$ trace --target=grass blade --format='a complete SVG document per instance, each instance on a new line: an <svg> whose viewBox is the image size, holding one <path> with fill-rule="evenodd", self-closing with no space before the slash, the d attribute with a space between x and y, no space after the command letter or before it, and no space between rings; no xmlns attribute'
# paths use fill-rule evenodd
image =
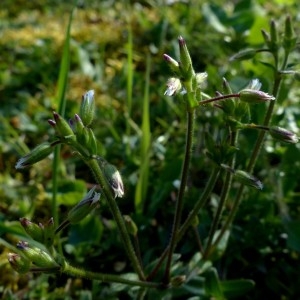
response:
<svg viewBox="0 0 300 300"><path fill-rule="evenodd" d="M149 159L150 161L149 153L149 149L151 140L150 121L149 104L150 106L149 95L150 68L151 62L151 58L149 53L147 56L146 72L145 85L145 89L143 103L142 128L141 146L140 165L139 179L136 187L135 196L135 208L137 213L142 213L145 199L147 195L148 182L149 170Z"/></svg>

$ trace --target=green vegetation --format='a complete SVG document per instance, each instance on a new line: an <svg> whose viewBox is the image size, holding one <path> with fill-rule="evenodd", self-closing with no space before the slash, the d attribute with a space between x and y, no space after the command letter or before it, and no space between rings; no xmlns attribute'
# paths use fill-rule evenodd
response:
<svg viewBox="0 0 300 300"><path fill-rule="evenodd" d="M1 151L0 196L0 293L3 299L294 299L300 295L299 268L300 235L299 196L300 191L299 100L299 45L297 39L300 29L296 21L300 7L297 0L283 1L206 1L83 1L77 7L60 1L4 1L1 11L0 70L0 147Z"/></svg>

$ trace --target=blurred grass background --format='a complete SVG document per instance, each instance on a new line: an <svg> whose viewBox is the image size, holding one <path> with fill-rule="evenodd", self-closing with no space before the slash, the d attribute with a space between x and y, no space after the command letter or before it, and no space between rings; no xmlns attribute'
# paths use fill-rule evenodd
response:
<svg viewBox="0 0 300 300"><path fill-rule="evenodd" d="M299 35L300 4L296 0L186 1L111 1L80 1L74 13L71 31L70 66L66 96L66 118L71 118L78 110L82 94L89 89L94 89L98 112L93 125L101 146L101 155L120 169L125 183L126 195L119 203L123 214L130 214L139 226L141 247L145 265L158 255L168 240L174 203L174 181L179 178L184 140L184 110L178 100L164 96L165 84L171 72L162 58L163 52L177 58L177 37L181 34L186 40L197 72L208 72L208 85L205 92L212 95L221 88L222 77L226 77L236 92L254 78L259 78L263 84L263 90L269 92L272 87L271 71L260 61L268 61L268 56L262 54L250 61L229 62L229 57L244 48L261 45L263 41L260 30L269 28L269 20L274 19L282 32L286 13L291 15L295 25L296 35ZM94 299L128 299L109 285L61 276L28 274L20 277L8 265L6 256L8 252L7 242L14 244L25 236L18 223L19 217L25 217L43 223L51 217L52 170L51 157L23 172L17 172L14 167L17 160L36 145L52 137L54 133L47 121L57 108L57 83L66 29L73 2L4 0L0 12L0 198L0 292L8 299ZM262 193L247 191L233 230L228 250L216 264L221 273L221 278L251 278L258 286L245 299L293 299L300 294L299 281L300 221L299 217L300 179L299 146L287 146L267 139L263 152L254 173L263 181L265 187ZM116 273L130 270L108 209L104 206L81 224L69 228L62 241L67 258L76 264L85 266L89 269ZM94 182L87 168L65 148L62 148L59 175L58 213L61 220ZM198 126L189 186L187 206L199 195L209 175L210 162L203 154L203 137L205 129L215 133L222 124L221 113L210 107L199 109L197 120ZM296 131L300 124L299 83L292 77L287 77L278 100L277 112L272 123ZM238 165L244 167L257 133L248 131L241 138ZM215 206L213 199L209 209L201 213L200 236L207 232ZM178 250L188 259L196 250L193 238L188 238L186 242L179 245ZM265 109L258 105L252 109L252 122L260 123ZM291 58L290 67L299 68L299 46Z"/></svg>

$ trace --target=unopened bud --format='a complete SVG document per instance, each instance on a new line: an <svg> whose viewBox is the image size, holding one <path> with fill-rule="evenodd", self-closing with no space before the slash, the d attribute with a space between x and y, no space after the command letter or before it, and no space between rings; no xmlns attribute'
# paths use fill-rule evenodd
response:
<svg viewBox="0 0 300 300"><path fill-rule="evenodd" d="M278 36L276 24L274 20L272 20L270 24L270 44L269 46L270 50L274 52L277 51L278 47Z"/></svg>
<svg viewBox="0 0 300 300"><path fill-rule="evenodd" d="M192 67L192 62L186 43L183 37L181 36L179 36L178 41L179 45L180 57L180 67L182 71L182 74L181 74L184 78L184 80L188 80L190 78L194 75L194 71Z"/></svg>
<svg viewBox="0 0 300 300"><path fill-rule="evenodd" d="M129 215L125 215L124 218L126 227L128 231L132 236L136 236L138 231L138 229L135 223Z"/></svg>
<svg viewBox="0 0 300 300"><path fill-rule="evenodd" d="M15 253L8 253L8 260L11 266L14 270L20 274L24 274L28 272L30 268L31 262L26 258L19 255Z"/></svg>
<svg viewBox="0 0 300 300"><path fill-rule="evenodd" d="M270 134L273 138L283 142L295 144L296 143L298 143L299 139L297 135L293 132L277 126L272 126L274 127L270 127L269 132Z"/></svg>
<svg viewBox="0 0 300 300"><path fill-rule="evenodd" d="M124 189L123 182L121 176L119 172L115 166L106 162L104 163L103 164L103 170L106 178L109 184L115 195L115 199L117 197L123 197L124 193Z"/></svg>
<svg viewBox="0 0 300 300"><path fill-rule="evenodd" d="M184 275L179 275L177 276L176 276L172 278L171 279L171 286L174 287L179 287L183 285L186 281L186 276Z"/></svg>
<svg viewBox="0 0 300 300"><path fill-rule="evenodd" d="M95 90L90 90L83 95L81 104L80 109L80 116L84 125L87 126L91 124L93 120L95 112L95 111L94 91Z"/></svg>
<svg viewBox="0 0 300 300"><path fill-rule="evenodd" d="M285 21L285 30L283 44L284 49L288 52L292 50L295 47L297 38L296 37L293 27L292 21L290 16L287 16L286 20Z"/></svg>
<svg viewBox="0 0 300 300"><path fill-rule="evenodd" d="M21 250L28 260L29 260L35 265L38 267L43 268L49 268L58 267L58 265L50 254L43 250L37 247L31 247L27 242L21 241L17 244L17 248Z"/></svg>
<svg viewBox="0 0 300 300"><path fill-rule="evenodd" d="M251 89L244 89L239 93L241 102L244 102L252 104L270 101L275 100L275 97L272 96L266 93L259 90Z"/></svg>
<svg viewBox="0 0 300 300"><path fill-rule="evenodd" d="M54 120L56 125L55 126L56 131L61 138L68 139L75 139L75 136L73 131L70 125L64 118L54 111L53 114ZM50 121L49 119L48 123Z"/></svg>
<svg viewBox="0 0 300 300"><path fill-rule="evenodd" d="M18 161L15 167L17 169L22 169L32 165L42 160L48 156L53 152L53 144L50 144L46 142L39 145L26 155L18 160Z"/></svg>
<svg viewBox="0 0 300 300"><path fill-rule="evenodd" d="M72 224L74 224L79 222L87 216L97 205L100 198L100 193L96 193L95 190L96 187L94 186L79 203L70 210L67 217L68 221Z"/></svg>
<svg viewBox="0 0 300 300"><path fill-rule="evenodd" d="M246 185L249 186L253 187L262 191L263 185L260 180L255 177L247 172L240 170L234 170L234 178L241 183Z"/></svg>
<svg viewBox="0 0 300 300"><path fill-rule="evenodd" d="M74 126L74 132L78 135L80 135L82 133L84 126L84 125L79 115L77 114L75 114L73 128Z"/></svg>
<svg viewBox="0 0 300 300"><path fill-rule="evenodd" d="M262 29L261 32L265 42L268 46L270 46L271 38L269 33Z"/></svg>
<svg viewBox="0 0 300 300"><path fill-rule="evenodd" d="M163 57L169 64L170 67L172 71L174 71L177 75L179 71L179 65L178 61L177 61L170 56L166 54L164 54Z"/></svg>
<svg viewBox="0 0 300 300"><path fill-rule="evenodd" d="M257 50L249 48L250 49L246 49L239 52L230 57L230 61L237 60L245 60L253 58L256 55L257 51Z"/></svg>
<svg viewBox="0 0 300 300"><path fill-rule="evenodd" d="M31 236L34 240L39 242L42 243L44 242L44 230L42 224L38 225L32 222L25 218L20 218L20 222L22 226L25 230L29 236Z"/></svg>
<svg viewBox="0 0 300 300"><path fill-rule="evenodd" d="M86 147L88 147L89 140L90 138L89 133L89 129L88 127L84 127L82 130L82 131L80 134L79 132L76 134L77 138L77 142L82 145Z"/></svg>
<svg viewBox="0 0 300 300"><path fill-rule="evenodd" d="M98 148L97 141L97 140L92 129L90 128L88 128L88 133L89 137L88 142L88 149L91 155L97 155Z"/></svg>

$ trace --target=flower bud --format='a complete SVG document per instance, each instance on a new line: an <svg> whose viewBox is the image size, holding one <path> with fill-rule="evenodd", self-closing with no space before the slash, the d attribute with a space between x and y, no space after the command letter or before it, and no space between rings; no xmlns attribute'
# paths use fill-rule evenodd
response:
<svg viewBox="0 0 300 300"><path fill-rule="evenodd" d="M32 222L25 218L20 218L20 222L22 226L25 230L29 236L31 236L34 240L39 242L42 243L44 242L44 230L42 224L38 225Z"/></svg>
<svg viewBox="0 0 300 300"><path fill-rule="evenodd" d="M251 59L256 55L257 51L257 50L250 48L249 49L245 49L237 53L230 57L229 61L240 60L240 61L243 60Z"/></svg>
<svg viewBox="0 0 300 300"><path fill-rule="evenodd" d="M265 42L268 46L270 46L271 40L270 34L266 32L266 31L262 29L261 32Z"/></svg>
<svg viewBox="0 0 300 300"><path fill-rule="evenodd" d="M278 47L278 35L275 21L272 20L270 24L270 42L269 47L272 52L273 52L277 51Z"/></svg>
<svg viewBox="0 0 300 300"><path fill-rule="evenodd" d="M30 270L30 266L31 264L29 260L15 253L8 253L8 260L11 266L14 270L20 274L24 274L28 272Z"/></svg>
<svg viewBox="0 0 300 300"><path fill-rule="evenodd" d="M258 90L252 89L244 89L239 93L241 102L244 102L252 104L270 101L275 100L275 97L272 96L264 92Z"/></svg>
<svg viewBox="0 0 300 300"><path fill-rule="evenodd" d="M67 121L64 118L54 111L53 114L54 120L56 125L55 126L56 131L61 138L67 139L72 138L70 139L75 139L75 136L73 131L71 127Z"/></svg>
<svg viewBox="0 0 300 300"><path fill-rule="evenodd" d="M169 78L166 85L167 85L167 89L163 95L172 96L176 94L180 91L182 87L180 79L172 77L173 78Z"/></svg>
<svg viewBox="0 0 300 300"><path fill-rule="evenodd" d="M70 210L67 217L68 221L72 224L78 223L79 222L87 216L97 205L100 198L100 193L96 193L95 190L96 187L94 186L79 203Z"/></svg>
<svg viewBox="0 0 300 300"><path fill-rule="evenodd" d="M164 54L163 57L169 64L170 67L172 71L174 71L177 75L179 72L179 63L174 59L168 55L166 54Z"/></svg>
<svg viewBox="0 0 300 300"><path fill-rule="evenodd" d="M253 187L262 191L263 185L260 180L259 180L255 177L247 172L240 170L234 170L234 171L233 175L236 180L243 184Z"/></svg>
<svg viewBox="0 0 300 300"><path fill-rule="evenodd" d="M182 73L181 75L184 77L184 80L188 80L190 78L194 75L194 71L192 67L192 62L186 43L183 37L179 36L178 41L179 45L180 57L180 66Z"/></svg>
<svg viewBox="0 0 300 300"><path fill-rule="evenodd" d="M235 179L241 183L246 185L254 187L261 190L263 187L263 186L260 180L259 180L255 177L247 172L242 170L236 170L225 164L220 164L220 165L224 170L233 174L234 179Z"/></svg>
<svg viewBox="0 0 300 300"><path fill-rule="evenodd" d="M97 148L98 144L97 146L97 140L92 129L90 128L88 128L88 133L89 137L88 142L88 149L91 155L97 155L97 150L98 152Z"/></svg>
<svg viewBox="0 0 300 300"><path fill-rule="evenodd" d="M94 90L89 90L89 91L85 93L82 97L82 101L81 103L79 116L80 114L82 121L85 126L87 126L91 124L93 120L95 112L95 111Z"/></svg>
<svg viewBox="0 0 300 300"><path fill-rule="evenodd" d="M74 126L74 132L75 132L77 136L81 135L84 127L84 125L79 115L77 114L75 114L73 128Z"/></svg>
<svg viewBox="0 0 300 300"><path fill-rule="evenodd" d="M136 236L138 231L138 229L135 223L129 215L125 215L124 218L125 224L128 231L132 236Z"/></svg>
<svg viewBox="0 0 300 300"><path fill-rule="evenodd" d="M83 127L82 131L80 134L79 131L76 135L77 139L78 144L79 143L86 148L87 147L88 147L90 137L89 132L89 128L87 127Z"/></svg>
<svg viewBox="0 0 300 300"><path fill-rule="evenodd" d="M186 281L186 276L184 275L179 275L177 276L176 276L172 278L171 279L171 286L174 287L179 287L183 285Z"/></svg>
<svg viewBox="0 0 300 300"><path fill-rule="evenodd" d="M106 178L109 184L115 195L115 199L117 197L123 197L124 193L124 189L123 182L121 176L119 172L115 166L106 162L104 162L103 165L103 170Z"/></svg>
<svg viewBox="0 0 300 300"><path fill-rule="evenodd" d="M21 250L22 252L26 257L28 259L34 264L38 267L43 268L49 268L58 267L58 265L52 257L45 251L37 247L31 247L27 242L21 241L17 244L17 248Z"/></svg>
<svg viewBox="0 0 300 300"><path fill-rule="evenodd" d="M297 135L293 132L277 126L272 126L271 128L270 126L269 132L270 134L273 138L283 142L295 144L296 143L298 143L299 139Z"/></svg>
<svg viewBox="0 0 300 300"><path fill-rule="evenodd" d="M54 144L50 144L47 142L46 142L39 145L26 155L18 160L15 167L17 169L22 169L26 167L30 166L42 160L52 153Z"/></svg>
<svg viewBox="0 0 300 300"><path fill-rule="evenodd" d="M292 50L295 47L297 38L296 38L292 23L291 17L289 16L288 15L285 21L285 30L283 44L284 49L288 52Z"/></svg>

